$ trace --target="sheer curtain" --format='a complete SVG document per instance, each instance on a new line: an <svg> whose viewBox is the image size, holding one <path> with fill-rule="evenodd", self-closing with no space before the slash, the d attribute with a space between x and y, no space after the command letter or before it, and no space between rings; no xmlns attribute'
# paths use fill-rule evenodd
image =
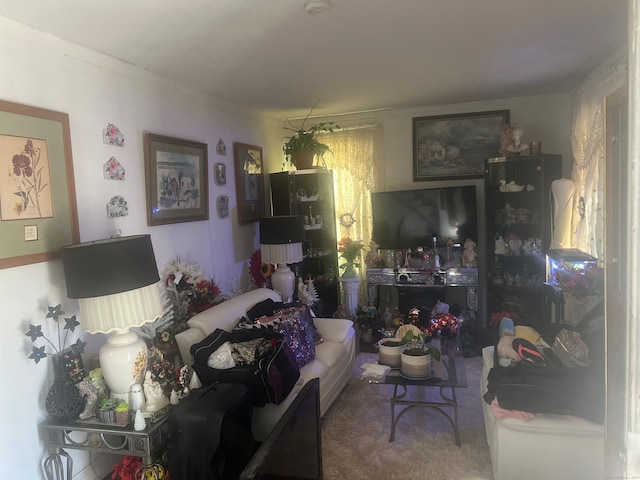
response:
<svg viewBox="0 0 640 480"><path fill-rule="evenodd" d="M340 129L330 134L325 134L319 137L320 141L328 145L333 153L326 154L324 158L327 168L334 170L334 184L338 239L346 237L364 242L365 248L361 259L359 297L361 305L366 295L364 256L368 250L372 234L371 229L372 221L370 193L378 188L381 147L382 129L378 124Z"/></svg>
<svg viewBox="0 0 640 480"><path fill-rule="evenodd" d="M576 187L575 204L573 209L572 232L572 246L591 254L597 258L600 265L604 262L604 173L605 151L604 125L605 117L605 98L623 86L627 79L626 70L621 66L626 63L626 58L622 57L612 60L608 65L591 76L577 92L573 119L572 134L573 169L572 178Z"/></svg>

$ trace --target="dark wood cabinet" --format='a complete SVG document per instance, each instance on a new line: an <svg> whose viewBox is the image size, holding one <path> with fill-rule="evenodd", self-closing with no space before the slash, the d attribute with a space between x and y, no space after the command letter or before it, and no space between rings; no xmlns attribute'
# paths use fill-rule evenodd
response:
<svg viewBox="0 0 640 480"><path fill-rule="evenodd" d="M534 325L545 320L545 289L546 253L549 247L552 235L550 190L552 181L562 177L562 155L541 154L535 155L491 158L485 161L485 192L487 263L486 276L487 308L486 317L489 322L493 313L508 311L517 314L521 323Z"/></svg>
<svg viewBox="0 0 640 480"><path fill-rule="evenodd" d="M319 316L332 316L337 309L339 301L338 260L336 230L336 219L334 198L333 171L316 169L270 173L272 215L302 215L305 220L305 239L303 243L304 260L298 264L291 265L297 276L302 276L304 280L312 279L320 300L316 309Z"/></svg>

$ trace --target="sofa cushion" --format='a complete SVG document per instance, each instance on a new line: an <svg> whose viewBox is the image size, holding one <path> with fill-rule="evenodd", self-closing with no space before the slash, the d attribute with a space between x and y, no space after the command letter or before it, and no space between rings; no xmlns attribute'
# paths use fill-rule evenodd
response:
<svg viewBox="0 0 640 480"><path fill-rule="evenodd" d="M300 317L303 310L292 308L282 310L271 316L260 317L254 324L243 320L236 327L242 329L250 328L266 329L272 332L282 335L291 348L295 355L299 367L302 367L315 358L315 346L313 334L313 330L309 328L309 322L302 322Z"/></svg>

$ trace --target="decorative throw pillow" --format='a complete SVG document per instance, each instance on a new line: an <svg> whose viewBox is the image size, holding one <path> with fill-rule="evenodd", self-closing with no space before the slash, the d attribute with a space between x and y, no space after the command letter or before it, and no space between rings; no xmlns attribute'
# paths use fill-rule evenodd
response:
<svg viewBox="0 0 640 480"><path fill-rule="evenodd" d="M254 328L264 328L276 333L281 334L295 355L297 364L300 368L310 362L315 358L315 345L314 341L313 330L309 328L308 322L302 321L300 317L303 310L295 308L289 308L278 312L270 317L261 317L251 326ZM252 328L247 325L240 328Z"/></svg>

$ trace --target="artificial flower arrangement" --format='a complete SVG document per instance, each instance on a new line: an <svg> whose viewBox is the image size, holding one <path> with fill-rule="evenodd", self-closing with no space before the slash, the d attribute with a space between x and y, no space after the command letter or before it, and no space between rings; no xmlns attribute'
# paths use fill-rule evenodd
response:
<svg viewBox="0 0 640 480"><path fill-rule="evenodd" d="M169 480L170 476L165 467L166 463L163 459L154 459L154 463L143 471L142 458L138 456L125 455L119 462L114 465L111 477L112 480L129 480L148 479Z"/></svg>
<svg viewBox="0 0 640 480"><path fill-rule="evenodd" d="M378 310L376 307L369 305L365 307L360 305L358 305L356 309L355 318L355 323L358 323L360 331L364 331L368 329L372 329L375 333L382 327L381 323L379 319Z"/></svg>
<svg viewBox="0 0 640 480"><path fill-rule="evenodd" d="M186 321L196 314L226 300L213 279L205 278L203 269L196 263L187 264L177 257L166 264L162 272L162 279L165 296L165 310L161 318L152 324L136 330L142 337L149 337L152 330L153 334L153 342L160 347L175 346L175 335L186 329Z"/></svg>
<svg viewBox="0 0 640 480"><path fill-rule="evenodd" d="M271 264L261 262L261 250L257 248L252 255L249 262L249 271L252 283L257 287L263 287L270 288L271 277L275 267Z"/></svg>
<svg viewBox="0 0 640 480"><path fill-rule="evenodd" d="M421 315L420 309L413 307L409 312L408 317L408 321L402 320L397 328L389 330L382 329L380 332L384 338L397 337L398 332L402 333L401 337L407 340L405 333L411 331L416 331L405 327L408 325L416 326L420 333L423 341L427 341L433 338L443 337L448 338L453 337L457 334L459 327L459 323L457 317L447 311L433 311L427 316Z"/></svg>
<svg viewBox="0 0 640 480"><path fill-rule="evenodd" d="M340 269L344 269L343 277L356 277L355 267L359 268L361 265L358 260L361 255L364 245L362 240L354 240L348 237L343 237L338 243L338 251L340 254L340 258L343 258L346 262L340 265Z"/></svg>
<svg viewBox="0 0 640 480"><path fill-rule="evenodd" d="M52 348L53 352L46 353L46 345L36 346L32 346L32 351L28 358L33 359L36 364L42 359L48 356L59 356L63 362L60 366L64 369L75 382L79 382L84 378L84 374L80 356L84 351L87 344L78 338L75 343L70 344L67 348L67 342L70 331L72 334L79 323L74 315L64 319L64 325L61 329L60 317L65 314L60 304L53 306L48 306L48 312L45 318L51 318L56 324L58 347L43 333L42 325L36 325L30 324L29 329L25 334L34 343L40 338L44 339ZM62 337L62 330L64 333Z"/></svg>

